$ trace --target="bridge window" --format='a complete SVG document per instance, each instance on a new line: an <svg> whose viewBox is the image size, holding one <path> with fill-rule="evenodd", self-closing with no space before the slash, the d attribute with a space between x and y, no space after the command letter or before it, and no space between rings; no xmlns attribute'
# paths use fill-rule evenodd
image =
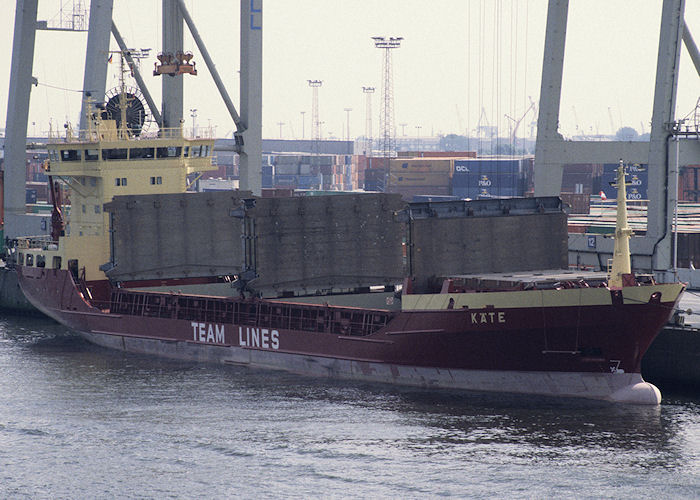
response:
<svg viewBox="0 0 700 500"><path fill-rule="evenodd" d="M158 177L150 177L150 184L153 185L161 185L162 183L162 177L160 176L156 176Z"/></svg>
<svg viewBox="0 0 700 500"><path fill-rule="evenodd" d="M37 255L36 260L36 266L40 268L44 268L45 266L45 256L43 255Z"/></svg>
<svg viewBox="0 0 700 500"><path fill-rule="evenodd" d="M184 157L188 157L189 156L189 152L190 148L189 146L185 146L184 149Z"/></svg>
<svg viewBox="0 0 700 500"><path fill-rule="evenodd" d="M192 146L191 151L191 156L193 157L197 157L201 156L201 146Z"/></svg>
<svg viewBox="0 0 700 500"><path fill-rule="evenodd" d="M130 150L130 159L150 159L154 158L155 154L154 148L134 148Z"/></svg>
<svg viewBox="0 0 700 500"><path fill-rule="evenodd" d="M32 267L33 265L33 255L31 254L27 254L26 257L26 264L28 267Z"/></svg>
<svg viewBox="0 0 700 500"><path fill-rule="evenodd" d="M61 257L59 256L54 256L53 259L53 268L56 269L60 269L61 267Z"/></svg>
<svg viewBox="0 0 700 500"><path fill-rule="evenodd" d="M103 160L118 160L127 159L128 149L124 148L114 148L110 149L102 149L102 156Z"/></svg>
<svg viewBox="0 0 700 500"><path fill-rule="evenodd" d="M61 150L61 160L64 161L80 161L81 159L81 150L70 149L68 150Z"/></svg>
<svg viewBox="0 0 700 500"><path fill-rule="evenodd" d="M85 152L85 160L88 161L97 161L99 156L99 153L97 149L86 149Z"/></svg>
<svg viewBox="0 0 700 500"><path fill-rule="evenodd" d="M173 158L181 156L182 147L180 146L174 147L176 146L171 146L167 147L163 147L157 148L157 158Z"/></svg>
<svg viewBox="0 0 700 500"><path fill-rule="evenodd" d="M115 186L126 186L127 184L127 178L116 178L115 181Z"/></svg>

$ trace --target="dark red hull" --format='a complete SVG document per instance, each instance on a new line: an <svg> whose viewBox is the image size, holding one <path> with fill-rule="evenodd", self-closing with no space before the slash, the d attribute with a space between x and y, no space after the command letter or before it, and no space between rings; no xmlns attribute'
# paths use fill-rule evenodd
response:
<svg viewBox="0 0 700 500"><path fill-rule="evenodd" d="M587 374L606 377L623 374L639 374L642 356L667 320L678 297L666 301L661 293L646 303L624 303L614 297L610 305L543 307L511 307L505 311L498 308L399 311L395 312L285 303L265 300L250 300L123 291L114 294L102 311L83 299L68 271L33 268L19 268L20 284L28 299L43 312L97 342L114 347L174 356L178 349L155 349L142 346L128 349L124 339L137 339L163 345L182 344L182 358L205 359L210 355L196 355L197 349L228 348L247 353L258 352L264 362L252 364L302 371L292 359L315 358L353 363L368 363L381 372L383 365L390 372L405 367L451 373L492 373L496 377L503 373L542 374ZM279 354L280 364L273 361Z"/></svg>

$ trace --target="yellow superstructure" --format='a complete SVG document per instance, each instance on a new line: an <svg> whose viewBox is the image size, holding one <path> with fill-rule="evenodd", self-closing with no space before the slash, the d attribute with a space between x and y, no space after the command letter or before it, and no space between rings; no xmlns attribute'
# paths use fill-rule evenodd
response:
<svg viewBox="0 0 700 500"><path fill-rule="evenodd" d="M124 128L117 129L114 120L102 120L98 118L93 121L89 130L75 134L68 128L65 138L51 139L47 145L49 160L46 167L48 175L63 182L70 189L71 209L61 236L55 241L26 238L18 242L18 260L20 265L72 270L88 281L106 279L105 274L98 268L110 260L109 214L103 212L103 205L118 195L130 195L185 192L187 188L187 175L216 169L212 161L214 142L213 137L186 138L182 128L162 129L152 135L133 136Z"/></svg>

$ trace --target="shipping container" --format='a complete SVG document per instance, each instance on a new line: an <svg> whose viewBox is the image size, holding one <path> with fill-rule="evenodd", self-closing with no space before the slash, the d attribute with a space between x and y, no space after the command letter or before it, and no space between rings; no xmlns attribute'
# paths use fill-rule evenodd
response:
<svg viewBox="0 0 700 500"><path fill-rule="evenodd" d="M37 193L36 189L31 188L27 188L26 191L26 204L36 204L37 202Z"/></svg>
<svg viewBox="0 0 700 500"><path fill-rule="evenodd" d="M453 186L452 190L452 194L455 198L460 199L470 198L469 197L470 193L468 188L466 187L455 187Z"/></svg>
<svg viewBox="0 0 700 500"><path fill-rule="evenodd" d="M468 159L454 160L454 173L466 173L495 174L499 173L506 174L515 174L522 175L525 165L528 159L518 158L513 159L489 158L477 158L475 159Z"/></svg>
<svg viewBox="0 0 700 500"><path fill-rule="evenodd" d="M270 189L261 189L261 195L263 198L282 197L289 197L293 196L293 189L285 188L274 188Z"/></svg>
<svg viewBox="0 0 700 500"><path fill-rule="evenodd" d="M298 175L299 173L299 164L277 164L275 167L275 176L283 175L281 176Z"/></svg>
<svg viewBox="0 0 700 500"><path fill-rule="evenodd" d="M523 183L523 179L517 174L513 173L511 174L456 174L452 179L452 186L455 188L475 188L484 187L522 189Z"/></svg>
<svg viewBox="0 0 700 500"><path fill-rule="evenodd" d="M402 159L391 159L389 163L389 168L391 172L417 172L434 173L443 172L449 174L452 173L454 160L450 159L420 159L410 158Z"/></svg>
<svg viewBox="0 0 700 500"><path fill-rule="evenodd" d="M274 157L274 165L299 165L301 162L301 155L278 155Z"/></svg>
<svg viewBox="0 0 700 500"><path fill-rule="evenodd" d="M298 176L292 175L275 175L273 183L275 187L296 187L298 182Z"/></svg>
<svg viewBox="0 0 700 500"><path fill-rule="evenodd" d="M413 173L409 172L390 172L388 178L388 185L405 186L444 186L449 187L451 183L451 179L447 172L439 172L435 173L429 172L417 172Z"/></svg>
<svg viewBox="0 0 700 500"><path fill-rule="evenodd" d="M626 171L627 175L626 179L628 184L627 189L627 200L635 200L648 199L647 193L648 187L648 172L646 164L633 164L626 167ZM603 164L603 173L601 179L601 189L609 200L617 197L617 189L610 184L616 184L616 171L619 164Z"/></svg>
<svg viewBox="0 0 700 500"><path fill-rule="evenodd" d="M26 182L25 185L26 189L30 189L36 191L36 198L37 202L49 202L49 193L48 182Z"/></svg>
<svg viewBox="0 0 700 500"><path fill-rule="evenodd" d="M570 214L590 214L590 194L574 193L568 193L562 192L561 195L562 202L570 206Z"/></svg>
<svg viewBox="0 0 700 500"><path fill-rule="evenodd" d="M335 155L318 155L320 156L313 157L311 163L313 165L330 166L335 163Z"/></svg>
<svg viewBox="0 0 700 500"><path fill-rule="evenodd" d="M403 158L476 158L476 151L402 151L398 153L398 157Z"/></svg>
<svg viewBox="0 0 700 500"><path fill-rule="evenodd" d="M322 179L318 176L310 176L300 175L298 178L297 187L301 189L315 189L322 184Z"/></svg>
<svg viewBox="0 0 700 500"><path fill-rule="evenodd" d="M685 201L691 201L695 202L700 201L700 165L689 165L680 168L679 177L679 193L678 195L680 200Z"/></svg>

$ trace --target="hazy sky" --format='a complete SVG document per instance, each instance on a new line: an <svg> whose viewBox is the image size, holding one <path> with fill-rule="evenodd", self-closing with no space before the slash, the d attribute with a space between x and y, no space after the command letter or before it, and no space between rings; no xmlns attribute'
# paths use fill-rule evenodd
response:
<svg viewBox="0 0 700 500"><path fill-rule="evenodd" d="M513 122L504 115L519 119L539 95L547 0L374 0L264 0L263 138L279 138L281 121L283 138L302 138L302 111L305 111L305 137L311 136L311 92L307 79L323 79L319 97L323 136L345 137L346 108L350 108L350 135L363 135L365 128L365 98L361 86L376 86L372 104L374 136L379 129L382 52L374 47L371 36L404 36L401 48L393 50L395 115L398 135L462 133L475 128L481 116L482 124L499 124L504 136ZM570 0L570 5L561 111L561 132L569 136L581 131L607 134L625 124L649 132L662 0ZM42 85L32 89L29 134L46 132L50 118L60 126L67 120L77 123L80 106L80 94L44 86L80 89L87 33L38 32L33 73ZM238 103L239 2L228 0L185 0L234 102ZM160 0L115 0L114 20L130 48L152 47L152 57L141 66L151 92L159 101L160 81L151 75L161 36ZM197 108L198 125L215 125L219 136L230 133L234 127L192 39L186 33L185 48L193 51L200 75L185 78L185 115L190 125L190 109ZM0 76L0 124L5 124L15 6L14 0L0 0L0 53L4 54L5 69ZM694 109L700 93L700 79L683 47L676 117L682 117ZM39 0L39 20L57 17L61 5L70 11L73 0ZM688 1L686 7L686 20L696 41L700 40L700 1ZM524 117L517 134L526 137L533 114ZM116 64L111 64L108 88L117 86Z"/></svg>

